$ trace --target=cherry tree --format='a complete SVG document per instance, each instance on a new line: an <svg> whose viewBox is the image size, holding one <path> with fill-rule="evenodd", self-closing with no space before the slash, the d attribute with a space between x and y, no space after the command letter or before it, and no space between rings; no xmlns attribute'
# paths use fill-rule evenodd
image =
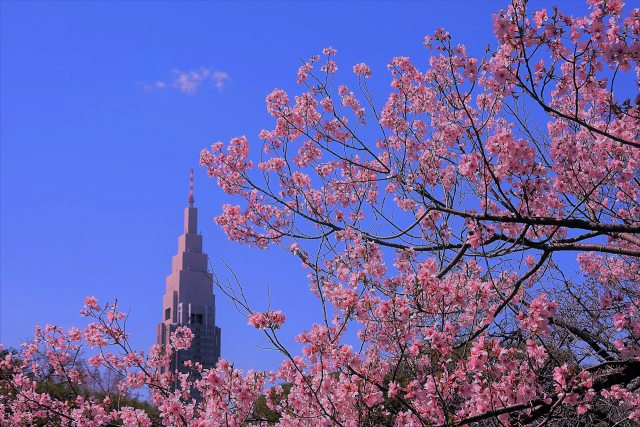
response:
<svg viewBox="0 0 640 427"><path fill-rule="evenodd" d="M295 338L303 347L301 355L289 352L277 333L287 313L254 310L238 288L221 287L247 313L248 323L259 330L284 355L280 368L273 372L240 372L225 360L209 372L192 363L193 374L167 373L167 355L189 345L190 329L179 329L171 346L144 354L130 350L114 306L100 306L89 298L86 313L96 321L82 333L48 327L16 358L3 361L0 419L26 423L34 417L53 417L62 424L187 425L377 426L548 425L632 425L640 421L640 109L637 95L640 19L639 9L624 12L620 0L588 0L588 14L576 18L555 10L529 10L526 2L515 1L492 17L497 47L474 58L442 28L423 41L430 54L427 66L399 56L390 61L391 89L385 100L373 94L368 83L378 75L364 63L354 65L351 79L338 84L337 50L328 47L298 69L299 94L292 96L278 88L266 97L267 110L276 122L252 143L244 135L202 151L200 161L229 197L216 221L233 241L263 249L281 247L300 259L323 315L323 322L309 326ZM45 366L69 384L82 383L82 375L66 368L80 339L105 351L88 363L121 372L121 393L147 385L160 412L156 420L143 411L94 400L56 401L37 391L33 373ZM255 408L261 398L270 411L268 417ZM356 331L357 343L346 337L347 330ZM37 362L33 355L44 354L44 362Z"/></svg>

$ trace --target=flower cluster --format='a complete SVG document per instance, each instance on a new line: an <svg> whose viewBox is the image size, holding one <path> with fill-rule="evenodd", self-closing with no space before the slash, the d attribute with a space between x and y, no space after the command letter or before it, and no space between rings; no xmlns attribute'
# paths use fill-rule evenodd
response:
<svg viewBox="0 0 640 427"><path fill-rule="evenodd" d="M248 324L252 326L257 329L279 329L281 325L285 322L286 317L284 313L279 310L270 310L264 313L260 312L252 313L248 318Z"/></svg>

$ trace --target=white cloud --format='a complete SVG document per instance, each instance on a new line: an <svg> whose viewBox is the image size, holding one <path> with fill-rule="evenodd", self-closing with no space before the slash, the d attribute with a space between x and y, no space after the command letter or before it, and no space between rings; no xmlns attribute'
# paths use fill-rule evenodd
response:
<svg viewBox="0 0 640 427"><path fill-rule="evenodd" d="M152 83L146 83L142 84L143 89L146 91L162 90L166 87L166 83L162 81L158 80Z"/></svg>
<svg viewBox="0 0 640 427"><path fill-rule="evenodd" d="M214 83L215 86L218 91L222 91L224 89L226 82L230 79L229 75L225 72L215 70L212 75L211 79Z"/></svg>
<svg viewBox="0 0 640 427"><path fill-rule="evenodd" d="M172 70L172 78L167 81L158 80L152 83L144 83L142 86L144 90L148 91L161 90L172 87L184 93L190 94L194 93L206 84L211 83L218 92L223 91L230 78L228 73L212 68L200 68L200 69L188 71L182 71L176 69Z"/></svg>

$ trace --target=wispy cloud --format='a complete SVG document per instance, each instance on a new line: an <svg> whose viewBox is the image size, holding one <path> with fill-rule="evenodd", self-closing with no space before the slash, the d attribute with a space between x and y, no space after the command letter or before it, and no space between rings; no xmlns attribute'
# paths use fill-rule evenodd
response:
<svg viewBox="0 0 640 427"><path fill-rule="evenodd" d="M218 92L223 91L230 78L228 73L212 68L200 68L200 69L188 71L183 71L175 69L171 71L172 78L166 81L162 80L157 80L151 83L143 83L142 86L145 91L152 91L163 90L169 88L174 88L184 93L190 94L194 93L207 84L212 84Z"/></svg>
<svg viewBox="0 0 640 427"><path fill-rule="evenodd" d="M166 88L166 83L163 81L158 80L152 83L145 83L142 85L143 89L147 91L160 90Z"/></svg>

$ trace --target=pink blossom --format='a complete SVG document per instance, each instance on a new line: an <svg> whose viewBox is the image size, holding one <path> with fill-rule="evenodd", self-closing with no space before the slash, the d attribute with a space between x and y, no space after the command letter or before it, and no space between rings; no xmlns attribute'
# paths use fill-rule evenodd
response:
<svg viewBox="0 0 640 427"><path fill-rule="evenodd" d="M335 56L337 53L336 49L333 48L329 46L330 47L323 48L322 53L323 55L328 56Z"/></svg>
<svg viewBox="0 0 640 427"><path fill-rule="evenodd" d="M194 338L194 334L188 326L180 326L174 330L171 334L171 343L173 347L177 350L182 350L190 348L192 339Z"/></svg>
<svg viewBox="0 0 640 427"><path fill-rule="evenodd" d="M369 67L364 63L361 63L354 65L353 70L356 75L361 76L366 78L371 77L371 71Z"/></svg>
<svg viewBox="0 0 640 427"><path fill-rule="evenodd" d="M285 322L286 318L285 314L278 310L270 310L264 313L258 312L252 313L248 318L248 324L252 326L257 329L279 329L281 325Z"/></svg>
<svg viewBox="0 0 640 427"><path fill-rule="evenodd" d="M90 296L85 298L84 303L86 308L93 310L99 310L100 308L97 303L97 300L95 296Z"/></svg>

